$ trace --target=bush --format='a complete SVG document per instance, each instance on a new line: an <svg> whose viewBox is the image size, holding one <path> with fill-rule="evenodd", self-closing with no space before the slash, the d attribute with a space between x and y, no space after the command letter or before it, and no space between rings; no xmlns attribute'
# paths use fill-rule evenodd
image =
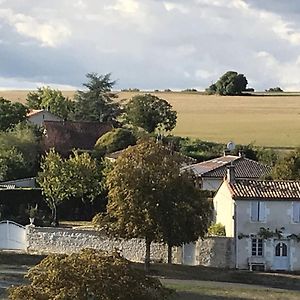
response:
<svg viewBox="0 0 300 300"><path fill-rule="evenodd" d="M226 236L225 226L220 223L218 223L211 225L208 229L208 235L211 236Z"/></svg>
<svg viewBox="0 0 300 300"><path fill-rule="evenodd" d="M269 92L283 92L283 91L280 87L276 87L274 88L270 88L264 91Z"/></svg>
<svg viewBox="0 0 300 300"><path fill-rule="evenodd" d="M105 134L98 139L95 145L95 150L99 155L103 155L127 148L128 146L137 144L136 143L136 138L135 136L130 130L122 128L117 128Z"/></svg>
<svg viewBox="0 0 300 300"><path fill-rule="evenodd" d="M70 255L51 255L42 260L38 265L29 270L27 277L29 278L30 284L17 287L13 287L9 289L9 299L14 300L55 300L53 299L67 300L71 299L76 300L87 299L110 300L160 300L169 299L171 292L169 289L164 288L158 279L146 276L144 272L140 270L134 269L131 263L123 258L117 252L110 255L100 251L90 249L86 249Z"/></svg>

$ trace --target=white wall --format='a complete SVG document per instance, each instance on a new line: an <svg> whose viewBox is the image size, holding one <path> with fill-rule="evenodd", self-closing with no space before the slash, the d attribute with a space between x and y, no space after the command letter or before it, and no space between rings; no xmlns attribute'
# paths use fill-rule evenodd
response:
<svg viewBox="0 0 300 300"><path fill-rule="evenodd" d="M56 116L48 111L45 110L28 117L28 121L36 125L41 126L42 126L44 121L62 121L63 119L57 116Z"/></svg>

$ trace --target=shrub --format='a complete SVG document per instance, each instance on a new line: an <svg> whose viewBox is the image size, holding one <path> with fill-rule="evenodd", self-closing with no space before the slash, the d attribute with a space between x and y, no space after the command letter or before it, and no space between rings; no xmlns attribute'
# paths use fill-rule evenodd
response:
<svg viewBox="0 0 300 300"><path fill-rule="evenodd" d="M101 155L103 155L107 153L111 153L116 151L124 149L131 145L135 145L136 143L136 138L135 136L130 130L122 128L117 128L105 134L98 139L95 145L95 151Z"/></svg>
<svg viewBox="0 0 300 300"><path fill-rule="evenodd" d="M67 300L71 299L76 300L87 299L110 300L161 300L168 299L171 293L169 289L164 288L158 279L146 276L144 272L140 270L134 269L131 263L123 258L117 252L110 255L100 251L90 249L86 249L70 255L50 255L44 259L36 266L29 270L27 277L29 278L30 284L17 287L13 287L9 289L9 299L14 300L55 300L53 299Z"/></svg>
<svg viewBox="0 0 300 300"><path fill-rule="evenodd" d="M211 225L208 229L208 235L211 236L226 236L225 226L220 223L218 223Z"/></svg>

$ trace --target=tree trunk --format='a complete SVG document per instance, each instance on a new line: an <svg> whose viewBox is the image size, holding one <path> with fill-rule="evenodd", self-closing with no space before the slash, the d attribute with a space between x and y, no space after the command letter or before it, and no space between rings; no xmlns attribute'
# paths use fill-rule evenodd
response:
<svg viewBox="0 0 300 300"><path fill-rule="evenodd" d="M145 272L147 272L148 273L150 269L150 250L151 242L147 236L145 240L146 246L145 260L145 264L144 266Z"/></svg>
<svg viewBox="0 0 300 300"><path fill-rule="evenodd" d="M168 264L172 264L172 244L171 246L168 242L168 259L167 257L168 261Z"/></svg>
<svg viewBox="0 0 300 300"><path fill-rule="evenodd" d="M58 224L57 212L57 208L55 204L54 207L53 205L51 209L52 213L52 220L51 225L55 227L56 227L60 224Z"/></svg>

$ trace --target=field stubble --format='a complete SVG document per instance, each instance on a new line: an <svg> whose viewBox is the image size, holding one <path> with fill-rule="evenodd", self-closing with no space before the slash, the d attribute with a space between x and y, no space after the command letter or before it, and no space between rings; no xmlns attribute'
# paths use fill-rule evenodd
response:
<svg viewBox="0 0 300 300"><path fill-rule="evenodd" d="M266 96L262 95L250 96L210 96L197 93L169 92L152 93L168 101L178 113L178 122L173 134L183 136L198 138L209 141L221 142L225 143L231 140L240 144L247 144L252 143L259 146L280 147L296 147L300 146L300 95L283 94L282 96L274 95ZM24 102L28 91L0 91L0 96L10 100ZM129 99L137 93L129 92L119 92L119 99ZM75 93L71 91L64 91L65 95L72 98Z"/></svg>

